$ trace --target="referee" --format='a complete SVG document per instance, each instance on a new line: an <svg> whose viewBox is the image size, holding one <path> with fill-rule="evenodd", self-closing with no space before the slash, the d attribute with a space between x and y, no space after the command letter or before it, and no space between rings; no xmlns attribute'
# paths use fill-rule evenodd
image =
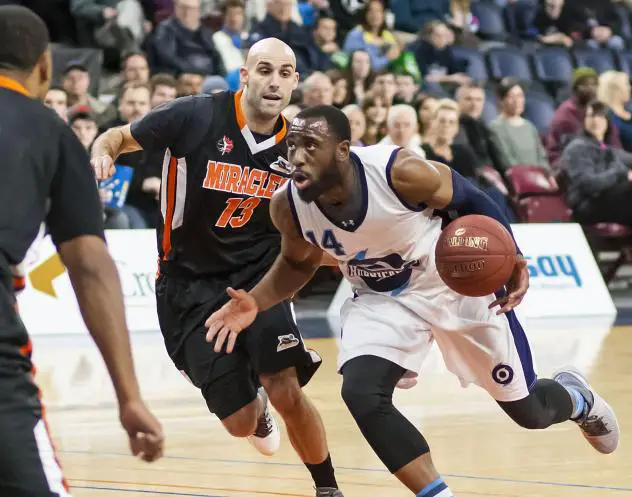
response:
<svg viewBox="0 0 632 497"><path fill-rule="evenodd" d="M129 437L132 452L151 462L162 455L163 439L161 426L141 400L133 366L118 273L106 248L101 207L89 158L69 127L40 102L49 87L52 74L52 66L47 28L41 19L30 10L16 6L0 6L0 208L0 497L61 497L69 495L48 436L37 386L33 382L29 337L16 310L16 300L12 286L12 268L23 260L41 225L45 222L70 276L84 320L106 363L117 394L121 422Z"/></svg>

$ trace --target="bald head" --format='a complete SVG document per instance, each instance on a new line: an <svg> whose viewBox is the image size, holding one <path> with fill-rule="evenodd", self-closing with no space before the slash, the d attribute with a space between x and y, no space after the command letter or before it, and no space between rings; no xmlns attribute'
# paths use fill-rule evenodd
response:
<svg viewBox="0 0 632 497"><path fill-rule="evenodd" d="M246 60L246 66L249 70L255 67L259 60L264 59L281 63L290 63L295 70L296 66L296 59L293 50L284 42L276 38L265 38L253 44L248 53Z"/></svg>

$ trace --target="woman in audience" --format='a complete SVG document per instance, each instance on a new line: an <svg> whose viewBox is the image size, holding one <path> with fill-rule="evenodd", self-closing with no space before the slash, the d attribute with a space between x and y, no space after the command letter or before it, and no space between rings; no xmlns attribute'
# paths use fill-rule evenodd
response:
<svg viewBox="0 0 632 497"><path fill-rule="evenodd" d="M414 103L414 107L417 109L419 125L419 133L422 143L426 143L432 128L432 124L438 101L436 98L430 95L421 94Z"/></svg>
<svg viewBox="0 0 632 497"><path fill-rule="evenodd" d="M351 104L344 107L342 110L349 120L351 132L351 146L364 146L362 139L366 131L366 119L361 107L356 104Z"/></svg>
<svg viewBox="0 0 632 497"><path fill-rule="evenodd" d="M603 102L593 101L587 105L583 132L572 140L564 149L560 162L565 174L566 198L576 220L581 223L592 224L603 222L613 222L632 226L632 163L632 154L621 150L615 150L606 144L610 127L608 120L608 108Z"/></svg>
<svg viewBox="0 0 632 497"><path fill-rule="evenodd" d="M382 98L371 96L366 97L362 103L362 109L366 118L366 128L365 133L362 138L363 145L373 145L379 142L385 134L385 129L388 112L388 107Z"/></svg>
<svg viewBox="0 0 632 497"><path fill-rule="evenodd" d="M369 54L364 50L356 50L349 56L349 65L346 71L347 86L349 90L349 103L361 104L369 87L369 83L372 79L372 68Z"/></svg>
<svg viewBox="0 0 632 497"><path fill-rule="evenodd" d="M388 112L387 121L387 134L380 142L380 144L391 145L395 145L406 148L425 158L425 153L421 146L421 139L418 133L418 125L417 114L414 108L407 104L398 104L391 107Z"/></svg>
<svg viewBox="0 0 632 497"><path fill-rule="evenodd" d="M386 29L385 14L385 10L384 5L381 0L369 0L360 15L362 20L361 24L352 30L346 37L343 48L346 52L350 52L360 49L365 50L370 56L373 69L379 71L386 68L394 60L398 58L401 52L398 42L392 32Z"/></svg>
<svg viewBox="0 0 632 497"><path fill-rule="evenodd" d="M480 165L474 152L468 145L453 143L459 131L459 119L460 113L458 104L450 99L441 99L437 104L432 125L433 132L428 136L428 142L421 145L428 159L446 164L471 181L484 191L495 201L511 222L514 222L516 218L505 195L496 188L488 183L479 173Z"/></svg>
<svg viewBox="0 0 632 497"><path fill-rule="evenodd" d="M333 105L341 109L350 103L350 94L348 90L348 81L343 73L336 69L327 71L327 75L330 79L333 85Z"/></svg>
<svg viewBox="0 0 632 497"><path fill-rule="evenodd" d="M502 149L508 161L509 166L522 165L537 165L547 170L551 169L538 132L534 125L529 121L521 117L525 106L525 97L523 89L518 80L511 78L504 78L497 87L497 96L501 111L498 117L491 123L490 127L497 135Z"/></svg>
<svg viewBox="0 0 632 497"><path fill-rule="evenodd" d="M610 109L609 116L611 120L618 129L621 141L624 148L627 152L632 152L632 114L625 107L629 103L631 94L631 88L628 74L624 72L610 71L606 71L600 75L597 96L600 101L608 105Z"/></svg>

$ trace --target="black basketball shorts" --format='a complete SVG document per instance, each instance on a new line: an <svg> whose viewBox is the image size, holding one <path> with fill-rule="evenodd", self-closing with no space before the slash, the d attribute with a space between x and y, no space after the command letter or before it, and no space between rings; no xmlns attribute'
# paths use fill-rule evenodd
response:
<svg viewBox="0 0 632 497"><path fill-rule="evenodd" d="M206 330L204 323L210 315L228 301L226 290L228 282L221 280L205 280L184 276L160 273L156 283L156 295L158 316L167 351L176 366L194 385L200 389L210 411L222 420L255 400L260 383L259 375L276 373L295 366L300 386L305 386L321 364L321 358L313 351L306 348L295 321L290 302L284 302L266 311L259 313L252 325L240 334L233 352L229 354L224 351L217 353L213 351L214 343L206 342Z"/></svg>

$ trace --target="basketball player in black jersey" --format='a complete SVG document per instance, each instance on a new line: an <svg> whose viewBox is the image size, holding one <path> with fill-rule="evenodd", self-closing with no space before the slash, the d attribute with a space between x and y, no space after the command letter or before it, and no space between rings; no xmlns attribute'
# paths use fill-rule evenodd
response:
<svg viewBox="0 0 632 497"><path fill-rule="evenodd" d="M94 143L92 162L99 180L114 173L114 162L119 154L144 149L164 152L161 192L161 208L164 227L158 234L159 256L159 276L156 283L157 311L167 350L175 364L201 391L210 411L219 417L230 434L237 437L247 437L262 454L271 455L279 446L279 431L267 408L268 398L285 421L291 442L313 477L318 497L340 497L321 419L317 411L301 390L322 362L315 352L306 350L287 301L262 314L238 342L236 355L217 351L205 341L205 319L227 301L226 286L252 288L272 265L280 250L280 236L270 220L268 208L271 195L290 178L285 139L287 124L281 114L299 80L292 49L279 40L270 37L253 45L241 74L243 90L237 93L225 92L210 96L184 97L158 107L142 119L126 126L109 130Z"/></svg>

